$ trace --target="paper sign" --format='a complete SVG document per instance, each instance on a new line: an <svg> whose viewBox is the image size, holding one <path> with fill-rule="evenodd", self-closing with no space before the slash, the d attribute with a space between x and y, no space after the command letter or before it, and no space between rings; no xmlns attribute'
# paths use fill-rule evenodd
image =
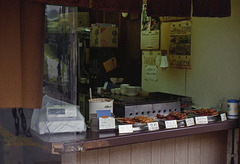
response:
<svg viewBox="0 0 240 164"><path fill-rule="evenodd" d="M132 133L133 131L133 127L130 123L130 125L118 125L119 131L119 133Z"/></svg>
<svg viewBox="0 0 240 164"><path fill-rule="evenodd" d="M159 126L158 122L152 122L147 124L148 126L148 130L152 131L153 130L159 130Z"/></svg>
<svg viewBox="0 0 240 164"><path fill-rule="evenodd" d="M194 119L192 118L187 118L186 120L185 118L186 126L191 126L195 125Z"/></svg>
<svg viewBox="0 0 240 164"><path fill-rule="evenodd" d="M109 110L98 110L96 111L97 115L97 119L98 118L105 116L111 117L111 111Z"/></svg>
<svg viewBox="0 0 240 164"><path fill-rule="evenodd" d="M156 81L157 79L157 71L158 69L156 65L149 65L145 67L145 78L148 80L152 80Z"/></svg>
<svg viewBox="0 0 240 164"><path fill-rule="evenodd" d="M111 117L105 118L101 118L100 116L99 121L99 130L110 129L115 129L115 118Z"/></svg>
<svg viewBox="0 0 240 164"><path fill-rule="evenodd" d="M196 124L208 124L208 117L206 116L201 116L199 117L195 117L195 120Z"/></svg>
<svg viewBox="0 0 240 164"><path fill-rule="evenodd" d="M158 50L159 48L159 30L156 30L152 31L141 31L141 44L140 46L141 50L151 50L155 49Z"/></svg>
<svg viewBox="0 0 240 164"><path fill-rule="evenodd" d="M177 121L175 120L167 120L169 121L165 121L165 125L166 129L174 128L178 128Z"/></svg>
<svg viewBox="0 0 240 164"><path fill-rule="evenodd" d="M219 116L221 117L221 121L226 121L227 120L226 113L223 113Z"/></svg>
<svg viewBox="0 0 240 164"><path fill-rule="evenodd" d="M118 67L117 66L116 57L114 57L110 59L103 63L103 65L105 69L106 72L109 72L114 69Z"/></svg>

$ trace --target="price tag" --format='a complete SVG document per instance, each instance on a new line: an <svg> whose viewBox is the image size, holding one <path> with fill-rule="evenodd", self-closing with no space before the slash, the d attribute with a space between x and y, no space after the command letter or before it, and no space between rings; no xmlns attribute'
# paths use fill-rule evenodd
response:
<svg viewBox="0 0 240 164"><path fill-rule="evenodd" d="M111 117L105 118L100 117L99 120L99 130L110 129L115 129L115 118Z"/></svg>
<svg viewBox="0 0 240 164"><path fill-rule="evenodd" d="M195 125L194 119L192 118L187 118L186 120L185 118L186 126L191 126Z"/></svg>
<svg viewBox="0 0 240 164"><path fill-rule="evenodd" d="M201 116L199 117L195 117L195 120L196 124L208 124L208 117L206 116Z"/></svg>
<svg viewBox="0 0 240 164"><path fill-rule="evenodd" d="M166 129L174 128L178 128L177 121L175 120L167 120L169 121L165 121L165 125Z"/></svg>
<svg viewBox="0 0 240 164"><path fill-rule="evenodd" d="M119 133L132 133L133 131L133 127L130 123L130 125L118 125L119 131Z"/></svg>
<svg viewBox="0 0 240 164"><path fill-rule="evenodd" d="M159 130L159 126L158 122L152 122L147 124L148 126L148 130L152 131L153 130Z"/></svg>
<svg viewBox="0 0 240 164"><path fill-rule="evenodd" d="M226 113L222 113L221 115L220 113L221 121L226 121L227 120Z"/></svg>

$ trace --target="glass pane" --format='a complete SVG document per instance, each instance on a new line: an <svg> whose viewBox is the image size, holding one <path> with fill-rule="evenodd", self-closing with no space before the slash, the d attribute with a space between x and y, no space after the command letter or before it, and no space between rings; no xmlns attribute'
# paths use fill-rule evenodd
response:
<svg viewBox="0 0 240 164"><path fill-rule="evenodd" d="M77 50L76 15L77 8L73 7L46 5L46 18L45 35L44 58L44 93L60 100L74 104L76 104L76 89L77 71L76 67L77 55Z"/></svg>

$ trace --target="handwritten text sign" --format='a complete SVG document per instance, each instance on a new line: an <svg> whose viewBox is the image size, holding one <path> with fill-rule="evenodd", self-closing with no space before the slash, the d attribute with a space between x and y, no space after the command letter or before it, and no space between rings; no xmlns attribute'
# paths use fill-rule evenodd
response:
<svg viewBox="0 0 240 164"><path fill-rule="evenodd" d="M195 120L196 124L208 124L208 117L206 116L198 116L200 117L195 117Z"/></svg>
<svg viewBox="0 0 240 164"><path fill-rule="evenodd" d="M166 129L174 128L178 128L177 121L175 120L167 120L169 121L165 121L165 125Z"/></svg>

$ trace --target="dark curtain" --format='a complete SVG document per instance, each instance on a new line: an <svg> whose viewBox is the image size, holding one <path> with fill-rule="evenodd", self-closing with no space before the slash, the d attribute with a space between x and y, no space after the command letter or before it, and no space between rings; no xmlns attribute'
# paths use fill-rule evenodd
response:
<svg viewBox="0 0 240 164"><path fill-rule="evenodd" d="M0 97L0 108L11 108L15 107L30 108L40 108L42 104L43 73L44 41L44 30L45 8L44 4L35 3L28 0L0 0L0 13L1 17L0 30Z"/></svg>
<svg viewBox="0 0 240 164"><path fill-rule="evenodd" d="M30 0L34 2L38 2L50 5L54 5L67 6L72 6L85 8L89 8L89 1L91 0Z"/></svg>
<svg viewBox="0 0 240 164"><path fill-rule="evenodd" d="M96 10L114 11L123 12L140 13L142 8L142 0L92 0L92 8Z"/></svg>
<svg viewBox="0 0 240 164"><path fill-rule="evenodd" d="M148 0L147 3L147 12L148 16L166 16L183 17L190 17L191 13L191 0Z"/></svg>
<svg viewBox="0 0 240 164"><path fill-rule="evenodd" d="M231 15L231 4L230 0L193 0L193 16L200 17L226 17Z"/></svg>

